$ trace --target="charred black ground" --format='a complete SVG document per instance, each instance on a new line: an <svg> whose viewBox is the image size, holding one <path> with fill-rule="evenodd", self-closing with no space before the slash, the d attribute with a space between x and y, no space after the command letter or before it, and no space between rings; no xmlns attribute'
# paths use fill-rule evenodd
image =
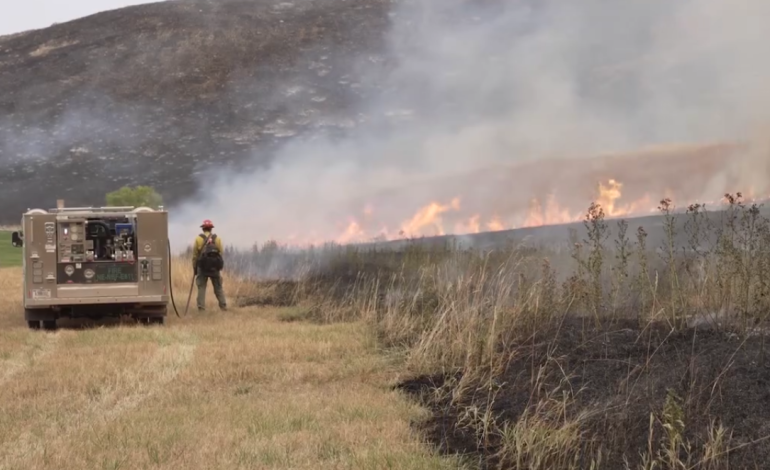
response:
<svg viewBox="0 0 770 470"><path fill-rule="evenodd" d="M479 384L453 403L447 395L434 393L444 387L452 387L445 376L421 376L401 383L398 388L415 397L432 410L432 418L415 424L442 452L465 454L482 463L482 468L516 468L513 462L500 460L497 455L502 446L501 438L494 434L480 441L478 424L467 426L467 412L469 408L491 409L498 422L517 422L525 412L539 414L533 410L540 399L567 400L566 419L575 419L582 413L587 413L580 426L585 433L584 454L578 456L582 468L588 468L594 451L601 449L606 453L602 468L624 468L624 457L631 464L629 468L640 468L641 454L650 448L650 414L655 416L652 451L657 452L666 435L663 427L665 410L679 409L683 412L684 438L690 442L696 456L702 456L711 423L722 424L733 433L732 447L746 446L731 452L731 468L768 468L770 453L770 366L766 336L741 337L728 331L705 328L673 331L664 324L641 325L631 320L600 328L593 327L591 320L569 319L557 329L543 330L511 351L513 357L502 374L495 379L500 389L492 391ZM560 419L566 416L539 416Z"/></svg>

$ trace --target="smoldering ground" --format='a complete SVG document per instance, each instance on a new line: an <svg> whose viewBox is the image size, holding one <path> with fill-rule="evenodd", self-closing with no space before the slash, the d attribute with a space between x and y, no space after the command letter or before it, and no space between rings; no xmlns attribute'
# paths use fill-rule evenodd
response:
<svg viewBox="0 0 770 470"><path fill-rule="evenodd" d="M210 214L230 242L244 247L263 240L327 240L339 237L354 219L361 227L361 237L374 237L386 227L391 235L421 207L442 196L441 204L451 203L441 178L522 162L540 162L537 187L532 178L489 181L472 178L449 188L461 199L460 210L442 213L449 231L455 222L479 212L485 219L497 215L505 220L521 214L533 194L554 191L557 199L577 212L588 206L596 182L587 177L582 190L563 191L556 180L548 189L541 187L548 174L558 169L548 161L558 157L585 159L599 153L632 151L644 146L686 142L749 142L752 148L701 178L704 182L682 194L661 184L654 174L667 175L665 164L651 171L640 158L623 170L629 175L641 168L650 173L648 180L635 182L656 200L668 189L682 199L715 199L727 191L762 191L767 170L761 138L768 121L770 67L756 60L763 42L770 34L760 20L770 13L770 4L756 0L736 4L725 0L635 1L618 4L602 0L533 2L418 0L398 3L392 8L385 57L357 56L359 76L339 80L369 79L377 71L377 93L366 97L359 106L347 110L348 126L343 137L318 135L290 141L279 152L271 169L245 174L222 172L214 186L207 183L209 198L191 200L173 211L173 235L186 238L203 214ZM677 179L681 180L700 170L694 158ZM624 173L613 176L623 183ZM565 176L580 180L580 173Z"/></svg>

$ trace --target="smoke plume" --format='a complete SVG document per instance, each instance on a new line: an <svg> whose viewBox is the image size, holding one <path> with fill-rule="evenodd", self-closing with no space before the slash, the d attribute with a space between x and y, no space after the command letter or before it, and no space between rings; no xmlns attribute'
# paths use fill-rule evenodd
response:
<svg viewBox="0 0 770 470"><path fill-rule="evenodd" d="M697 159L672 176L664 163L653 169L642 159L630 157L617 181L630 181L659 199L668 190L682 198L714 198L729 190L767 190L765 141L770 103L770 66L758 59L770 33L763 20L770 17L770 3L760 0L699 0L611 2L607 0L557 1L414 0L394 5L386 57L358 56L360 75L349 81L375 83L379 91L350 109L347 130L342 138L320 133L295 138L282 147L270 168L243 175L229 172L206 176L207 195L172 210L172 235L182 245L194 236L201 219L211 217L227 242L243 247L274 238L280 242L338 240L351 226L361 240L384 232L393 237L433 201L433 215L445 216L444 229L451 233L460 221L479 214L484 224L496 216L504 225L521 216L531 198L554 193L560 202L576 211L588 206L596 182L570 171L558 177L566 159L588 164L597 154L631 152L650 145L663 146L683 143L742 142L750 145L733 160L724 162L689 186L665 187L670 180L683 185L701 169ZM514 166L526 163L536 165L525 174Z"/></svg>

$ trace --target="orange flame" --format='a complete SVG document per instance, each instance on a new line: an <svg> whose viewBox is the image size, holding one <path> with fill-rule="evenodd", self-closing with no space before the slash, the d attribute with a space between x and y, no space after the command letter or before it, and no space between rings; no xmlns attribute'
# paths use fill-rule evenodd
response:
<svg viewBox="0 0 770 470"><path fill-rule="evenodd" d="M361 227L357 221L352 220L345 231L341 236L337 238L337 242L342 244L349 243L361 240L365 235L365 231Z"/></svg>
<svg viewBox="0 0 770 470"><path fill-rule="evenodd" d="M446 234L443 217L450 212L460 212L460 197L455 197L449 204L443 204L434 201L417 210L414 215L400 224L399 237L440 236ZM560 205L555 194L551 193L547 198L544 205L536 198L531 200L523 222L519 227L530 227L582 221L583 212L572 211ZM646 196L639 200L623 205L619 204L622 194L622 184L613 178L605 184L598 184L595 200L603 209L607 217L617 217L632 214L651 207L650 199ZM481 214L474 214L470 217L459 214L461 220L455 222L453 232L457 234L480 233L483 226L486 231L499 231L518 227L512 224L505 224L497 214L483 222ZM383 227L378 234L368 233L363 224L356 219L352 219L341 234L334 239L338 243L351 243L377 239L390 239L388 227ZM363 211L365 220L371 219L374 211L371 205L366 205Z"/></svg>
<svg viewBox="0 0 770 470"><path fill-rule="evenodd" d="M575 210L575 203L569 206L561 205L555 193L550 193L543 201L533 198L519 220L520 224L506 223L496 212L485 216L483 213L463 214L461 210L460 198L456 197L446 204L434 201L420 208L411 216L399 224L398 235L393 234L392 227L382 226L379 231L372 230L376 222L372 205L364 206L361 218L351 218L334 240L340 244L423 236L439 236L447 234L445 226L453 227L452 233L458 234L479 233L483 230L490 231L498 231L522 227L534 227L557 224L581 222L585 215L585 210ZM640 215L656 212L658 204L647 194L630 202L623 202L623 184L616 179L609 179L605 182L598 182L594 195L593 201L602 208L606 217L611 218ZM317 244L322 237L313 232L309 232L302 241L298 236L291 236L288 241L295 244L301 241L311 244ZM743 194L743 200L748 203L755 200L754 188L749 188L748 192ZM664 196L673 199L671 190L666 190ZM585 200L586 209L591 201Z"/></svg>
<svg viewBox="0 0 770 470"><path fill-rule="evenodd" d="M570 214L569 210L559 206L554 194L549 194L545 210L540 203L536 198L530 201L530 208L522 227L533 227L556 224L573 222L579 220L580 215L576 214Z"/></svg>
<svg viewBox="0 0 770 470"><path fill-rule="evenodd" d="M460 210L460 202L459 198L454 198L449 205L443 205L433 202L417 211L417 213L409 220L402 224L400 233L408 237L421 235L425 235L424 229L429 228L433 228L433 233L427 233L430 235L445 235L442 223L441 214L451 210Z"/></svg>
<svg viewBox="0 0 770 470"><path fill-rule="evenodd" d="M495 215L490 222L487 223L486 226L489 231L498 231L505 230L505 226L500 219L499 216Z"/></svg>

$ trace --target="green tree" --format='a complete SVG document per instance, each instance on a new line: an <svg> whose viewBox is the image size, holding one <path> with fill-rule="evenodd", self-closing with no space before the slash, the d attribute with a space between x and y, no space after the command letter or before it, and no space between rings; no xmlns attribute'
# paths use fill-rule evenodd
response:
<svg viewBox="0 0 770 470"><path fill-rule="evenodd" d="M156 209L163 204L162 198L152 187L146 186L137 186L133 188L125 186L115 191L111 192L106 195L106 202L108 206L132 206L137 207L144 206Z"/></svg>

